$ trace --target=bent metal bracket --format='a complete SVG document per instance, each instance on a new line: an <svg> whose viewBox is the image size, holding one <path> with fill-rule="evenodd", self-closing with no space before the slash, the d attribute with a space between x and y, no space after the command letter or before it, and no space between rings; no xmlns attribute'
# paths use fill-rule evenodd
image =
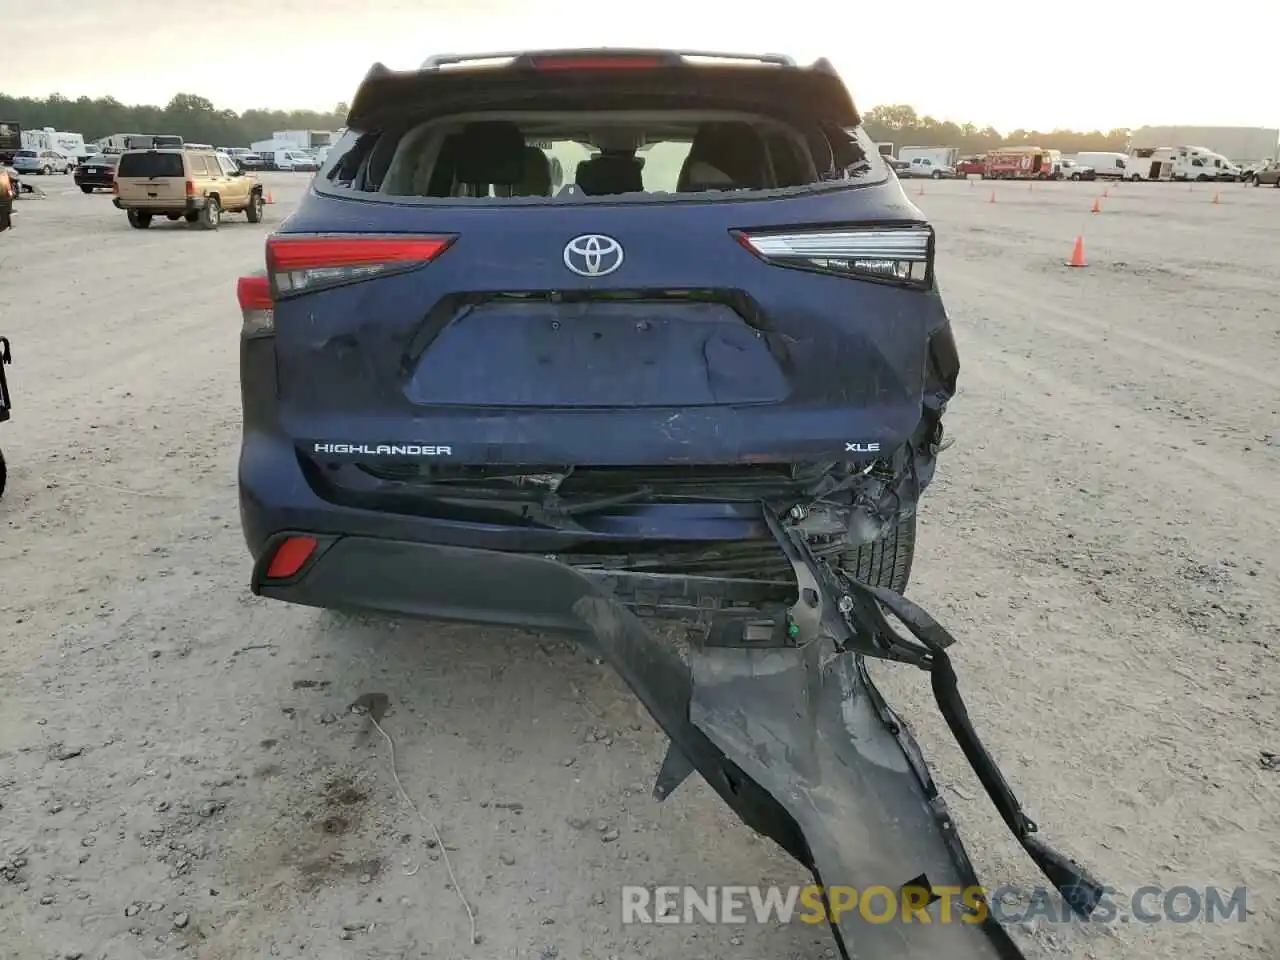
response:
<svg viewBox="0 0 1280 960"><path fill-rule="evenodd" d="M800 531L791 530L765 505L765 521L795 571L800 599L768 616L764 610L773 594L761 585L761 610L717 612L705 640L692 648L687 662L612 594L609 576L583 574L593 585L574 606L596 637L601 652L671 738L653 793L660 801L696 770L749 827L773 840L811 871L822 890L885 885L927 908L933 922L867 922L856 909L841 913L829 923L842 958L945 958L949 960L1013 960L1024 956L1005 928L974 900L949 891L975 889L978 878L917 744L873 684L864 663L868 657L910 664L929 673L937 708L1009 829L1078 916L1089 917L1102 896L1102 886L1077 864L1044 843L971 724L946 650L955 639L916 604L893 592L858 582L814 557ZM950 923L940 923L939 899L950 897ZM905 639L884 613L889 611L915 639Z"/></svg>

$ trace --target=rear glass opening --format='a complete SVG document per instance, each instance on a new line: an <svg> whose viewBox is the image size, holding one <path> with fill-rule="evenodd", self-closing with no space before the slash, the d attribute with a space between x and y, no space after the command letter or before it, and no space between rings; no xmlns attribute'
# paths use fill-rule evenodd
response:
<svg viewBox="0 0 1280 960"><path fill-rule="evenodd" d="M150 178L167 177L181 178L185 176L183 155L178 153L166 153L149 152L145 153L128 153L121 156L118 166L118 176Z"/></svg>
<svg viewBox="0 0 1280 960"><path fill-rule="evenodd" d="M321 178L329 190L399 199L498 200L505 198L547 198L562 202L579 202L601 197L680 199L683 195L726 195L878 181L885 175L878 153L864 133L814 121L788 122L772 116L720 111L616 111L570 112L494 111L438 118L371 131L350 130L334 148Z"/></svg>

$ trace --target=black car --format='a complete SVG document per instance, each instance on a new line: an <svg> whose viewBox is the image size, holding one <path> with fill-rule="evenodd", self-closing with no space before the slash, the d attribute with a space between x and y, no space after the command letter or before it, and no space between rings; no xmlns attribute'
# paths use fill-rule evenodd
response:
<svg viewBox="0 0 1280 960"><path fill-rule="evenodd" d="M96 190L113 188L115 181L115 174L119 159L119 154L100 154L86 158L74 170L73 179L83 193L90 194Z"/></svg>
<svg viewBox="0 0 1280 960"><path fill-rule="evenodd" d="M825 60L809 68L764 57L756 65L705 63L671 52L571 52L516 55L508 66L468 65L397 72L376 64L355 94L347 128L296 210L267 241L265 273L241 278L243 433L238 472L241 514L256 594L323 607L362 607L429 617L582 628L572 609L576 569L606 570L639 591L626 574L773 577L790 569L761 520L761 502L779 506L822 552L866 581L900 591L907 586L915 544L917 500L934 475L944 409L956 388L959 357L934 276L934 233L875 147L844 84ZM574 183L552 194L551 156L574 162Z"/></svg>

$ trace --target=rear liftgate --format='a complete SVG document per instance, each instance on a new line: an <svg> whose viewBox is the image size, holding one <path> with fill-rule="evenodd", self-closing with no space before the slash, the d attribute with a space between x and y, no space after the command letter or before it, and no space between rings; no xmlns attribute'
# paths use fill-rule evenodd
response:
<svg viewBox="0 0 1280 960"><path fill-rule="evenodd" d="M828 900L828 919L842 958L868 960L1023 958L1023 954L975 891L979 881L916 743L874 686L864 664L867 657L911 664L930 673L934 697L945 721L1009 829L1078 916L1089 917L1103 894L1100 884L1072 861L1044 844L970 722L946 649L955 639L918 606L894 592L857 582L815 558L800 532L787 529L766 505L768 526L795 570L799 601L774 615L727 610L716 614L706 640L691 649L687 665L672 646L652 636L638 617L611 595L607 578L592 578L600 593L579 600L574 609L594 631L602 653L671 738L653 793L661 801L696 769L749 827L771 838L810 870ZM839 890L860 892L869 886L886 886L897 893L896 910L907 904L918 906L909 921L868 922ZM908 641L888 622L883 610L891 612L916 639ZM743 581L718 581L742 600ZM768 584L757 584L761 600L769 601ZM699 577L698 588L714 588L718 582Z"/></svg>

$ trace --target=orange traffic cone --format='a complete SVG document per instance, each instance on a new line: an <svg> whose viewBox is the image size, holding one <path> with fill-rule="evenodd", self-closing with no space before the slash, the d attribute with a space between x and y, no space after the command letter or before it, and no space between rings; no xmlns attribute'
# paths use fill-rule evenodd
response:
<svg viewBox="0 0 1280 960"><path fill-rule="evenodd" d="M993 204L997 202L996 198L996 194L993 189L990 196L989 203Z"/></svg>
<svg viewBox="0 0 1280 960"><path fill-rule="evenodd" d="M1220 204L1220 198L1219 194L1216 190L1213 196L1212 203L1216 205Z"/></svg>
<svg viewBox="0 0 1280 960"><path fill-rule="evenodd" d="M1100 199L1095 198L1091 210L1092 213L1097 214L1101 212L1101 208Z"/></svg>
<svg viewBox="0 0 1280 960"><path fill-rule="evenodd" d="M1066 265L1075 268L1082 268L1087 266L1084 250L1083 237L1079 235L1076 239L1072 253L1070 258Z"/></svg>
<svg viewBox="0 0 1280 960"><path fill-rule="evenodd" d="M920 196L924 196L925 194L924 184L922 182L919 187L918 194L916 194Z"/></svg>
<svg viewBox="0 0 1280 960"><path fill-rule="evenodd" d="M265 202L266 204L270 205L274 203L272 192L268 190Z"/></svg>

